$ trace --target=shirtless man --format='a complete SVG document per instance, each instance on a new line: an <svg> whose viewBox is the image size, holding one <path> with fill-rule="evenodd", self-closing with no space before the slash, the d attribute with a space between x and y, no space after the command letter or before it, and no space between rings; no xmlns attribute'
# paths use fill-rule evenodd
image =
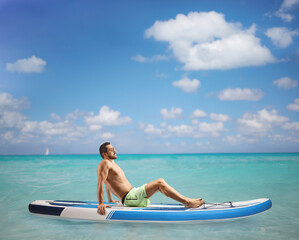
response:
<svg viewBox="0 0 299 240"><path fill-rule="evenodd" d="M184 196L179 193L165 182L162 178L149 183L142 186L138 188L134 188L129 182L126 177L123 171L114 161L117 157L116 151L112 145L108 141L100 146L99 151L103 159L99 164L97 170L98 182L97 186L98 208L97 212L102 215L106 213L105 208L110 206L104 204L103 198L104 188L104 182L106 186L106 190L109 202L120 202L112 199L112 193L121 200L124 206L133 207L146 207L149 202L149 198L159 191L166 196L184 204L185 207L190 208L195 208L200 206L205 202L201 199L191 199Z"/></svg>

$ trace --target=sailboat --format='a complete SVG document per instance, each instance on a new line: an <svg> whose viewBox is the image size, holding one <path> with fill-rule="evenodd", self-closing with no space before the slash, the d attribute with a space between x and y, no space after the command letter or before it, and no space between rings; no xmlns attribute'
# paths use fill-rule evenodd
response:
<svg viewBox="0 0 299 240"><path fill-rule="evenodd" d="M45 155L49 155L49 149L47 148L45 152Z"/></svg>

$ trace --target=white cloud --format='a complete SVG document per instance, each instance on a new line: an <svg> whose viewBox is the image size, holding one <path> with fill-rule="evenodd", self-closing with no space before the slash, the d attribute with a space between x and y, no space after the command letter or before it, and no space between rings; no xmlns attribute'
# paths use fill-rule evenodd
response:
<svg viewBox="0 0 299 240"><path fill-rule="evenodd" d="M169 60L169 56L168 58L167 56L158 54L159 55L155 55L149 58L142 56L144 55L139 54L130 58L133 60L141 63L148 62L152 62L165 61Z"/></svg>
<svg viewBox="0 0 299 240"><path fill-rule="evenodd" d="M61 120L61 117L58 115L54 113L52 113L50 114L51 118L54 118L52 119L59 121L57 120Z"/></svg>
<svg viewBox="0 0 299 240"><path fill-rule="evenodd" d="M283 129L288 130L295 131L299 131L299 122L288 122L283 125Z"/></svg>
<svg viewBox="0 0 299 240"><path fill-rule="evenodd" d="M19 112L10 111L6 111L8 112L0 112L0 128L18 128L18 129L23 127L24 121L28 118L21 113Z"/></svg>
<svg viewBox="0 0 299 240"><path fill-rule="evenodd" d="M226 21L223 14L212 11L210 12L190 12L187 16L182 14L178 14L175 19L171 19L167 21L156 21L153 26L146 30L145 35L148 38L152 37L158 41L164 41L169 43L169 47L173 52L175 57L183 64L186 70L224 69L229 69L247 66L258 66L277 61L265 46L262 46L259 39L255 37L255 24L248 29L243 30L241 23L231 23Z"/></svg>
<svg viewBox="0 0 299 240"><path fill-rule="evenodd" d="M45 66L46 66L46 61L40 58L38 58L33 55L33 56L27 59L20 59L13 63L7 63L6 66L7 71L14 72L33 73L39 73L43 71Z"/></svg>
<svg viewBox="0 0 299 240"><path fill-rule="evenodd" d="M5 92L1 92L0 95L0 112L7 111L11 111L20 110L28 108L30 104L28 100L24 97L19 99L14 98L11 94Z"/></svg>
<svg viewBox="0 0 299 240"><path fill-rule="evenodd" d="M5 132L1 134L0 135L0 139L3 139L4 141L5 142L9 142L13 141L14 137L14 133L10 131L6 131L8 132Z"/></svg>
<svg viewBox="0 0 299 240"><path fill-rule="evenodd" d="M161 129L154 127L154 125L150 124L148 124L144 130L145 133L152 134L161 135L162 133Z"/></svg>
<svg viewBox="0 0 299 240"><path fill-rule="evenodd" d="M233 101L240 100L255 101L259 101L264 95L264 93L259 89L254 89L244 88L246 89L237 88L235 89L227 88L218 93L218 98L223 101Z"/></svg>
<svg viewBox="0 0 299 240"><path fill-rule="evenodd" d="M3 92L1 92L0 95L0 128L4 129L7 128L15 128L19 129L22 128L24 121L28 118L19 112L16 111L18 110L22 110L28 108L30 105L29 101L24 97L18 99L14 98L11 94Z"/></svg>
<svg viewBox="0 0 299 240"><path fill-rule="evenodd" d="M200 122L198 128L200 133L208 133L212 135L213 136L219 136L221 131L226 131L226 130L223 123L222 122L210 123L202 122L201 124Z"/></svg>
<svg viewBox="0 0 299 240"><path fill-rule="evenodd" d="M40 121L42 122L34 121L28 121L24 122L24 126L21 131L24 133L35 133L40 134L40 133L48 135L60 135L65 134L70 131L71 131L71 129L69 125L69 121L67 120L63 122L53 123L46 121Z"/></svg>
<svg viewBox="0 0 299 240"><path fill-rule="evenodd" d="M128 117L121 117L119 111L110 110L108 106L103 106L100 110L98 116L92 113L84 118L86 125L80 126L74 122L79 116L83 117L85 115L78 110L66 115L70 118L61 122L61 117L52 112L51 117L52 118L59 122L54 123L49 121L31 121L25 116L22 113L14 111L8 111L0 112L0 127L6 132L11 132L14 134L7 134L1 133L2 139L8 141L16 143L17 142L27 142L33 139L40 142L45 142L50 141L52 137L55 137L61 140L68 141L77 141L93 133L93 130L98 130L105 126L117 126L129 124L132 120ZM101 138L106 139L113 138L115 135L109 132L100 132Z"/></svg>
<svg viewBox="0 0 299 240"><path fill-rule="evenodd" d="M193 125L182 124L180 125L168 125L164 123L163 126L161 123L160 127L155 127L154 125L150 124L144 124L144 123L139 125L142 130L146 133L150 135L155 135L163 138L176 137L186 137L197 138L208 137L213 136L211 137L216 137L220 136L220 133L226 130L222 122L211 123L203 122L201 123L197 123Z"/></svg>
<svg viewBox="0 0 299 240"><path fill-rule="evenodd" d="M278 86L279 88L288 89L297 87L298 84L297 81L293 80L292 79L288 77L283 77L285 78L281 78L274 81L273 84Z"/></svg>
<svg viewBox="0 0 299 240"><path fill-rule="evenodd" d="M178 87L183 91L188 93L192 92L196 92L198 87L200 86L200 81L197 79L190 80L189 78L185 77L181 79L181 80L173 82L172 85L176 87Z"/></svg>
<svg viewBox="0 0 299 240"><path fill-rule="evenodd" d="M21 132L22 136L31 137L38 139L42 138L45 139L45 138L58 137L63 140L70 141L77 141L87 136L92 134L95 130L99 130L106 126L116 126L125 125L132 121L127 117L119 117L120 113L114 110L110 110L108 106L103 106L100 110L98 115L95 115L92 113L84 118L86 125L81 126L76 124L73 120L77 120L78 115L74 117L71 116L75 113L82 113L79 111L75 111L67 115L70 119L54 123L47 121L22 121ZM96 135L103 139L110 139L116 136L112 133L108 132L97 132ZM56 117L56 114L52 115L52 117ZM85 115L78 114L83 117ZM59 120L58 118L55 119Z"/></svg>
<svg viewBox="0 0 299 240"><path fill-rule="evenodd" d="M289 142L295 142L295 143L299 142L299 138L296 136L285 135L279 134L272 134L274 135L270 135L269 138L273 141L279 142L279 143L288 141Z"/></svg>
<svg viewBox="0 0 299 240"><path fill-rule="evenodd" d="M137 55L132 57L131 59L135 61L139 62L143 63L141 62L146 62L147 60L147 58L146 58L140 54Z"/></svg>
<svg viewBox="0 0 299 240"><path fill-rule="evenodd" d="M239 134L235 136L227 136L226 139L223 140L226 141L233 145L241 142L244 141L244 137Z"/></svg>
<svg viewBox="0 0 299 240"><path fill-rule="evenodd" d="M285 27L273 27L275 28L271 28L266 31L266 35L270 38L274 44L275 45L281 48L285 48L289 46L293 41L293 37L299 34L298 30L296 30L292 31Z"/></svg>
<svg viewBox="0 0 299 240"><path fill-rule="evenodd" d="M168 135L169 134L174 135L178 137L182 137L191 136L194 134L194 127L189 125L183 124L181 125L175 126L169 125L167 128Z"/></svg>
<svg viewBox="0 0 299 240"><path fill-rule="evenodd" d="M52 136L59 136L64 140L71 141L75 141L80 139L85 136L89 133L87 128L83 126L79 126L74 123L69 121L70 120L67 120L55 123L54 123L47 121L25 121L21 130L22 135L25 136L30 136L39 139L43 139L46 137L50 138Z"/></svg>
<svg viewBox="0 0 299 240"><path fill-rule="evenodd" d="M167 127L167 123L165 122L163 122L159 125L162 127Z"/></svg>
<svg viewBox="0 0 299 240"><path fill-rule="evenodd" d="M166 61L168 61L170 58L167 56L158 54L156 55L155 55L150 58L149 59L150 62Z"/></svg>
<svg viewBox="0 0 299 240"><path fill-rule="evenodd" d="M238 143L243 142L245 139L246 138L241 135L240 134L233 136L234 135L228 136L224 139L222 140L229 143L233 145L237 144Z"/></svg>
<svg viewBox="0 0 299 240"><path fill-rule="evenodd" d="M294 103L288 105L287 108L289 111L299 111L299 98L296 98L294 101Z"/></svg>
<svg viewBox="0 0 299 240"><path fill-rule="evenodd" d="M236 145L241 143L243 142L250 143L254 143L258 141L258 139L254 138L249 138L247 137L249 136L245 137L240 134L235 135L227 136L226 138L222 139L224 142L227 142L232 145Z"/></svg>
<svg viewBox="0 0 299 240"><path fill-rule="evenodd" d="M138 123L140 129L144 131L146 134L153 135L162 136L162 132L163 133L161 129L156 127L155 126L151 124L148 124L141 122ZM165 123L161 124L161 127L166 127L167 125L168 124Z"/></svg>
<svg viewBox="0 0 299 240"><path fill-rule="evenodd" d="M281 18L283 21L287 22L291 22L294 18L295 17L291 14L289 12L295 8L299 3L299 0L284 0L279 10L275 12L275 14L276 16Z"/></svg>
<svg viewBox="0 0 299 240"><path fill-rule="evenodd" d="M231 144L235 144L241 142L242 138L241 139L241 135L236 135L238 136L228 136L224 139L222 140L229 142Z"/></svg>
<svg viewBox="0 0 299 240"><path fill-rule="evenodd" d="M89 126L91 130L98 130L102 128L102 126L116 126L127 125L131 123L132 122L131 118L127 116L121 117L119 111L115 111L111 109L107 106L103 106L99 111L98 115L94 115L94 113L90 113L90 115L84 117L84 122Z"/></svg>
<svg viewBox="0 0 299 240"><path fill-rule="evenodd" d="M223 114L219 114L211 113L210 116L211 119L215 121L226 122L233 120L227 115Z"/></svg>
<svg viewBox="0 0 299 240"><path fill-rule="evenodd" d="M272 134L274 135L270 135L269 138L273 141L277 141L281 142L284 141L289 140L291 139L287 136L280 134Z"/></svg>
<svg viewBox="0 0 299 240"><path fill-rule="evenodd" d="M101 134L101 138L104 139L108 139L106 140L112 139L116 136L112 133L108 132L105 132Z"/></svg>
<svg viewBox="0 0 299 240"><path fill-rule="evenodd" d="M193 118L204 118L208 116L208 114L204 112L204 111L199 109L195 109L191 115L190 117Z"/></svg>
<svg viewBox="0 0 299 240"><path fill-rule="evenodd" d="M173 108L173 107L169 110L165 108L161 109L160 112L161 115L163 119L172 119L181 117L182 111L182 109L180 108Z"/></svg>
<svg viewBox="0 0 299 240"><path fill-rule="evenodd" d="M167 74L161 73L156 73L155 76L159 78L167 78Z"/></svg>
<svg viewBox="0 0 299 240"><path fill-rule="evenodd" d="M280 115L279 116L277 111L273 109L273 110L269 111L265 109L262 109L255 114L247 112L248 113L243 114L242 118L239 118L237 121L239 125L239 129L243 132L250 134L260 135L263 136L267 134L275 125L281 125L289 121L288 117L285 117Z"/></svg>
<svg viewBox="0 0 299 240"><path fill-rule="evenodd" d="M0 141L6 143L50 143L57 144L61 141L78 141L87 140L86 137L98 136L102 139L110 139L116 136L112 133L106 130L107 126L119 126L131 123L131 118L124 116L125 117L120 116L120 112L112 110L107 106L103 106L100 110L98 115L91 113L87 114L81 111L77 110L71 113L67 114L63 121L61 117L54 113L49 114L55 122L47 121L33 121L18 111L28 107L30 102L25 98L16 99L11 95L7 93L0 93ZM82 124L80 126L75 122L80 116L84 121L78 121ZM91 130L98 130L102 128L105 130L95 132Z"/></svg>
<svg viewBox="0 0 299 240"><path fill-rule="evenodd" d="M84 112L77 109L76 110L70 113L68 113L65 117L65 119L69 119L74 120L78 119L79 117L83 117L88 115L88 114Z"/></svg>
<svg viewBox="0 0 299 240"><path fill-rule="evenodd" d="M219 122L227 122L232 120L228 115L222 114L211 113L210 115L209 115L212 120ZM192 118L204 118L208 116L208 114L203 111L199 109L197 109L193 111L193 113L189 116ZM200 123L196 120L195 120L191 122L193 122L193 124L197 124Z"/></svg>

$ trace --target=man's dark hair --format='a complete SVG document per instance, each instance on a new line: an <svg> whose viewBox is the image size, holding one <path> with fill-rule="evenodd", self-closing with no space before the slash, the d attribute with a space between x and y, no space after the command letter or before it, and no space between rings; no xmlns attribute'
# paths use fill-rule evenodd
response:
<svg viewBox="0 0 299 240"><path fill-rule="evenodd" d="M110 142L106 142L102 144L99 148L99 152L102 158L104 158L103 153L106 153L107 151L107 145L110 145Z"/></svg>

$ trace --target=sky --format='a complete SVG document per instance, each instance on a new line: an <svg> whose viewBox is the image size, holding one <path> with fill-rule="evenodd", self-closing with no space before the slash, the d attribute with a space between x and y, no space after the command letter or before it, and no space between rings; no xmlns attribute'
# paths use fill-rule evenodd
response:
<svg viewBox="0 0 299 240"><path fill-rule="evenodd" d="M48 147L50 154L97 154L101 143L108 141L121 153L223 153L256 152L298 152L299 148L299 45L299 0L250 0L204 1L182 0L147 1L141 0L115 1L91 0L87 1L25 0L0 0L0 154L44 154Z"/></svg>

